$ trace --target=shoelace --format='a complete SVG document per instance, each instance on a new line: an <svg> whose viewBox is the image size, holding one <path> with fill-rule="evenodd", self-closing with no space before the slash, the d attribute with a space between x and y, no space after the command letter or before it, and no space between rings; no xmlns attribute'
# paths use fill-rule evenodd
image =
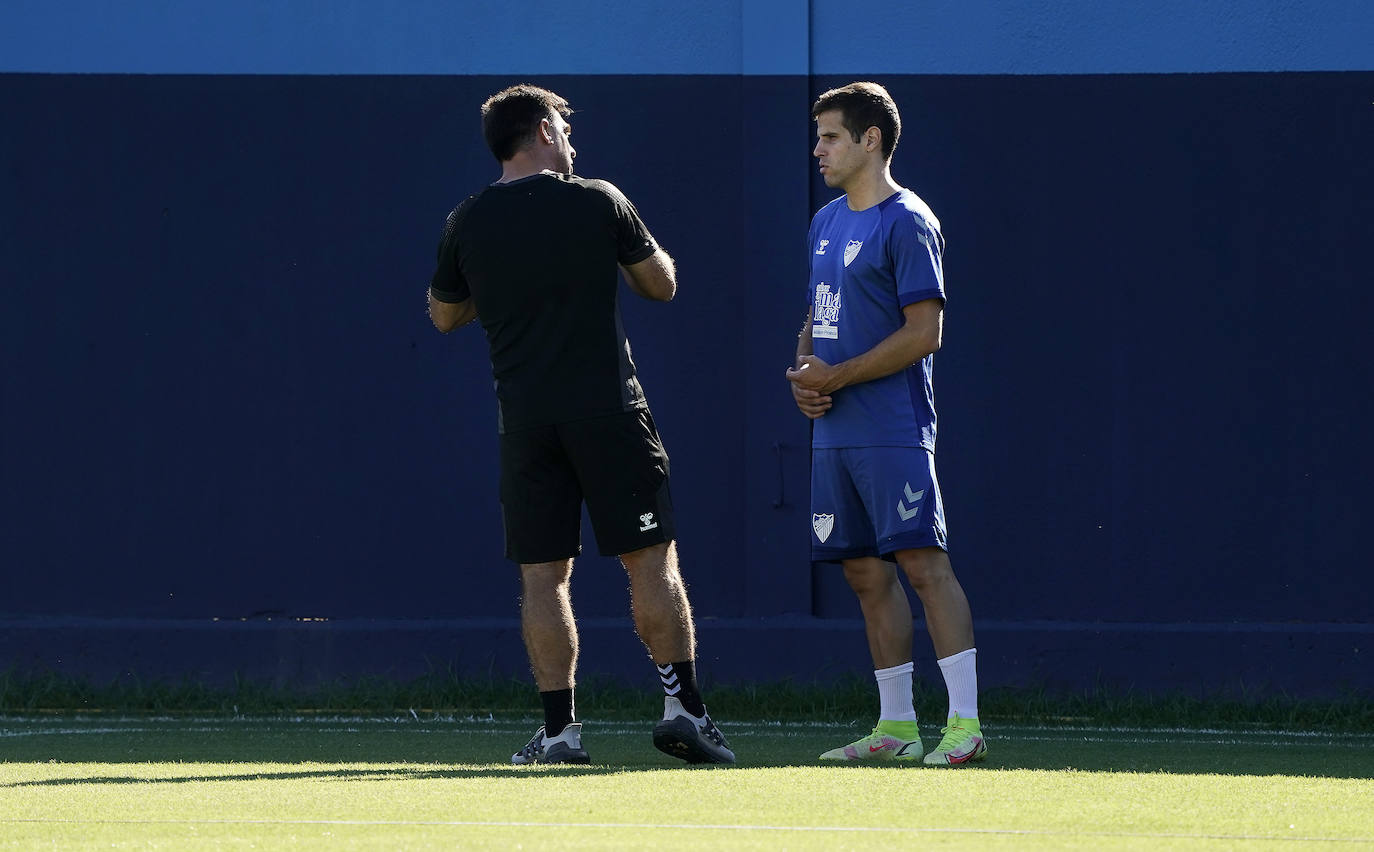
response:
<svg viewBox="0 0 1374 852"><path fill-rule="evenodd" d="M722 746L726 744L723 736L715 726L709 716L706 716L698 727L699 731L717 745Z"/></svg>
<svg viewBox="0 0 1374 852"><path fill-rule="evenodd" d="M544 728L541 727L527 744L518 753L526 758L531 758L536 759L543 754Z"/></svg>
<svg viewBox="0 0 1374 852"><path fill-rule="evenodd" d="M859 740L851 745L857 746L861 744L866 744L871 740L877 739L881 740L886 737L898 739L881 731L879 727L876 726L869 735Z"/></svg>
<svg viewBox="0 0 1374 852"><path fill-rule="evenodd" d="M942 738L935 751L949 751L972 736L972 732L958 725L956 720L956 723L941 728Z"/></svg>

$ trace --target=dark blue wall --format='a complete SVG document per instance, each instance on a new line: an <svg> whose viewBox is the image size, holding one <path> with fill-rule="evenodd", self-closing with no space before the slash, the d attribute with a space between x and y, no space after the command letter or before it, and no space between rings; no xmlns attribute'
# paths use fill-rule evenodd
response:
<svg viewBox="0 0 1374 852"><path fill-rule="evenodd" d="M423 300L440 229L450 206L497 173L476 132L475 104L505 81L477 78L412 78L0 76L10 114L22 115L5 141L14 218L3 249L10 301L0 331L5 347L5 549L18 569L5 571L4 611L18 614L239 615L268 609L299 615L461 616L510 611L514 573L503 560L495 492L495 413L484 341L475 327L445 339L429 326ZM628 192L681 265L682 297L667 307L627 298L625 312L640 368L677 466L684 553L697 584L722 590L707 610L740 613L739 554L747 511L736 473L744 466L742 363L724 347L767 319L761 292L747 311L734 271L745 246L739 159L721 156L703 175L685 133L663 142L655 126L658 98L694 115L739 105L740 83L734 78L548 79L583 111L576 126L582 171L614 179ZM622 579L582 603L587 614L624 614ZM785 342L790 315L773 333Z"/></svg>
<svg viewBox="0 0 1374 852"><path fill-rule="evenodd" d="M0 74L0 278L0 615L11 617L442 619L514 615L517 581L501 556L491 379L479 330L437 335L424 314L424 294L443 217L456 201L497 173L477 134L476 105L508 77L130 76ZM1371 359L1366 348L1374 232L1374 72L1105 76L885 76L906 124L893 173L933 205L948 236L946 344L936 361L942 473L954 560L981 623L1369 622L1369 561L1358 530L1371 511ZM632 76L536 77L572 100L579 172L618 182L680 265L681 295L668 306L623 298L634 354L673 461L683 560L699 615L710 618L858 615L835 567L807 563L807 430L782 379L799 325L806 221L832 194L813 176L809 99L844 77ZM584 617L624 615L624 577L613 562L589 554L579 564L575 603ZM1016 680L1010 657L988 679ZM862 669L862 635L844 633Z"/></svg>

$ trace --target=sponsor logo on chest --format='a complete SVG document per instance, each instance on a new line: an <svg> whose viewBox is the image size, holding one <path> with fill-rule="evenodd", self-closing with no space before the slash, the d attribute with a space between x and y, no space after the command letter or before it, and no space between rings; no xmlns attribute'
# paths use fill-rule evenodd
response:
<svg viewBox="0 0 1374 852"><path fill-rule="evenodd" d="M841 293L837 290L832 290L830 284L823 282L816 285L812 334L813 338L838 339L838 323L841 307Z"/></svg>

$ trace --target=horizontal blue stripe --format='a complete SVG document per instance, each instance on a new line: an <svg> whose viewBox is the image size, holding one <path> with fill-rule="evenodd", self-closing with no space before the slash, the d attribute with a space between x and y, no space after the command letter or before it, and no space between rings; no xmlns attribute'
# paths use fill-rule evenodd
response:
<svg viewBox="0 0 1374 852"><path fill-rule="evenodd" d="M862 25L852 0L814 0L812 14L812 73L829 75L878 74L1030 74L1173 73L1374 70L1374 4L1365 0L1154 0L1148 3L1117 0L922 0L910 3L892 2L890 15L874 15L864 10Z"/></svg>
<svg viewBox="0 0 1374 852"><path fill-rule="evenodd" d="M178 3L159 0L5 0L0 13L0 71L45 73L462 75L601 74L636 73L671 74L739 73L741 19L740 0L692 0L690 4L635 0L521 0L509 3L444 0L327 0L210 0Z"/></svg>
<svg viewBox="0 0 1374 852"><path fill-rule="evenodd" d="M886 74L1044 74L1374 70L1374 4L1360 0L1159 0L1151 4L1081 0L892 0L882 5L856 5L850 0L700 0L689 3L637 0L529 0L511 4L418 0L384 3L379 0L228 0L178 3L161 0L7 0L0 9L0 72L75 73L552 75L556 74L807 74L864 76Z"/></svg>

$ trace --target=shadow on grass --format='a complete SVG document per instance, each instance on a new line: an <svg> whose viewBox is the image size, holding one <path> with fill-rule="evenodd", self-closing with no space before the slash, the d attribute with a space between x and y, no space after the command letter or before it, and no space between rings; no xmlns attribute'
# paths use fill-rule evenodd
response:
<svg viewBox="0 0 1374 852"><path fill-rule="evenodd" d="M590 729L583 738L595 762L588 766L511 766L505 761L523 739L504 732L461 732L399 728L361 733L303 729L267 734L233 730L212 734L173 729L73 734L56 731L0 741L0 753L13 771L15 764L168 764L162 777L143 778L123 773L88 776L67 772L62 777L0 784L0 788L73 784L171 784L197 782L332 779L341 781L499 778L536 780L553 776L674 771L734 771L731 767L685 765L654 750L648 742L648 725L642 733ZM1024 770L1346 778L1374 778L1374 744L1369 737L1271 732L1143 731L1084 731L1027 727L997 729L990 726L988 760L966 768L856 764L824 765L827 771L983 772ZM752 732L742 725L724 727L740 760L738 769L779 769L823 766L815 756L841 742L853 732L846 726ZM177 764L221 764L227 772L177 775ZM924 746L933 747L939 732L923 729ZM252 764L269 764L268 772L251 769Z"/></svg>
<svg viewBox="0 0 1374 852"><path fill-rule="evenodd" d="M355 781L389 780L410 781L436 780L457 780L477 778L527 779L533 781L555 774L606 775L623 773L629 767L600 765L580 766L518 767L462 767L447 769L427 769L410 766L399 766L393 769L305 769L293 771L211 774L153 777L119 776L87 776L55 778L0 784L0 788L17 788L80 785L163 784L274 781L322 780ZM707 770L719 767L679 767L691 770ZM647 772L651 767L636 767Z"/></svg>

